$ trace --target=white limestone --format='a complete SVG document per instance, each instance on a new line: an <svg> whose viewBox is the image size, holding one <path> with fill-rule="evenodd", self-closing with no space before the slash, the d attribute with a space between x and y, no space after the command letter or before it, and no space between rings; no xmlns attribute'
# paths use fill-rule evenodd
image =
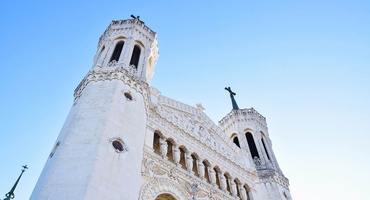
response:
<svg viewBox="0 0 370 200"><path fill-rule="evenodd" d="M138 19L113 21L100 39L93 66L75 91L75 101L40 177L30 199L35 200L92 200L97 199L124 200L201 199L224 200L228 199L259 200L276 200L291 199L288 180L284 176L274 155L268 133L266 119L252 108L248 109L233 110L216 125L204 114L202 105L193 107L161 95L158 90L149 86L158 57L158 51L156 33L151 30ZM252 134L259 157L253 158L245 134L248 132ZM125 41L118 60L111 60L117 43ZM141 49L138 64L132 64L133 50L135 45ZM234 137L238 137L240 148L233 142Z"/></svg>

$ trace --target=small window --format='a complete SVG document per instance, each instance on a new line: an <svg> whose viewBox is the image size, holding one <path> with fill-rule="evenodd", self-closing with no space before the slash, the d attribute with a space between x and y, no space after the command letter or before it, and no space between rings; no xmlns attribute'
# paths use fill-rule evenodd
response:
<svg viewBox="0 0 370 200"><path fill-rule="evenodd" d="M59 140L55 145L52 151L49 155L49 158L52 158L60 144Z"/></svg>
<svg viewBox="0 0 370 200"><path fill-rule="evenodd" d="M131 101L133 98L131 94L132 93L126 92L124 92L124 94L128 101L129 99Z"/></svg>
<svg viewBox="0 0 370 200"><path fill-rule="evenodd" d="M233 139L233 143L240 148L240 146L239 141L237 136L236 135Z"/></svg>
<svg viewBox="0 0 370 200"><path fill-rule="evenodd" d="M122 141L123 140L118 139L114 139L113 141L112 139L112 144L113 148L117 151L115 152L126 152L127 150L126 146L125 145Z"/></svg>

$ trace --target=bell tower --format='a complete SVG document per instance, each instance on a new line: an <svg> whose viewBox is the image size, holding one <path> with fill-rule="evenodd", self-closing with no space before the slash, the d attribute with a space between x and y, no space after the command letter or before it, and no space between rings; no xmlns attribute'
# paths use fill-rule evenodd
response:
<svg viewBox="0 0 370 200"><path fill-rule="evenodd" d="M97 51L94 60L93 69L96 70L107 67L121 67L135 74L135 77L145 82L149 83L154 73L154 67L159 57L156 34L150 29L137 17L131 16L135 19L127 20L113 21L102 35L99 40Z"/></svg>
<svg viewBox="0 0 370 200"><path fill-rule="evenodd" d="M145 137L149 96L149 84L154 72L154 67L158 58L157 35L137 17L133 19L116 21L112 21L99 40L97 50L92 67L76 89L74 95L74 103L52 150L31 196L30 200L57 200L61 199L80 200L96 199L127 200L137 199L140 192L141 176L141 167Z"/></svg>
<svg viewBox="0 0 370 200"><path fill-rule="evenodd" d="M272 148L272 143L269 136L266 118L256 111L253 107L251 108L239 109L234 97L236 93L232 91L230 87L225 88L230 94L233 108L230 113L219 122L219 126L226 135L230 136L234 143L248 155L247 158L257 172L258 178L255 189L248 189L248 195L253 196L258 190L258 199L274 200L281 199L292 199L289 190L289 180L284 175L278 164L278 163Z"/></svg>

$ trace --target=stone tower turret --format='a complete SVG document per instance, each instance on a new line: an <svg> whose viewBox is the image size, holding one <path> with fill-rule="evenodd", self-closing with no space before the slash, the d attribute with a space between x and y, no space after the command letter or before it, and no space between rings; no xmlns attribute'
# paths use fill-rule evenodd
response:
<svg viewBox="0 0 370 200"><path fill-rule="evenodd" d="M96 199L127 200L137 199L140 192L141 170L146 129L147 117L149 84L158 58L158 51L156 34L141 21L137 18L128 20L113 21L101 37L99 43L93 66L75 90L73 105L51 153L46 163L30 199L35 200L57 200L61 199L80 200Z"/></svg>

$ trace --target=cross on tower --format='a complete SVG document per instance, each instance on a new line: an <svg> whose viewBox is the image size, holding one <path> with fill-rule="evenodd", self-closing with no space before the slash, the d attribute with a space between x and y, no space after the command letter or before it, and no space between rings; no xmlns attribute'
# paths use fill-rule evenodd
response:
<svg viewBox="0 0 370 200"><path fill-rule="evenodd" d="M225 87L225 91L226 90L230 93L230 97L232 102L233 110L238 110L239 108L236 102L234 97L236 94L236 93L232 91L230 87Z"/></svg>

